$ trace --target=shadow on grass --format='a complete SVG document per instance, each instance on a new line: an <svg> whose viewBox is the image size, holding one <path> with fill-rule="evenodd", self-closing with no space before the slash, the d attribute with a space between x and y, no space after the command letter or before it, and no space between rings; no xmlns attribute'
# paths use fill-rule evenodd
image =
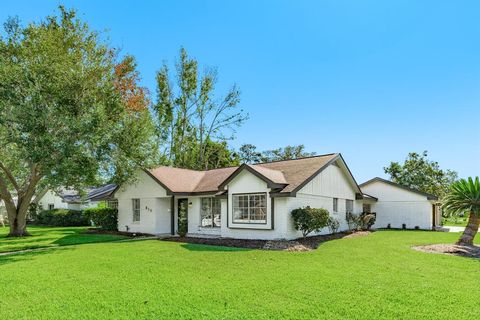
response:
<svg viewBox="0 0 480 320"><path fill-rule="evenodd" d="M203 251L218 252L230 252L249 251L254 250L248 248L230 247L213 245L201 244L184 243L180 246L190 251L198 251L205 252Z"/></svg>
<svg viewBox="0 0 480 320"><path fill-rule="evenodd" d="M51 248L31 249L27 249L24 251L20 251L14 252L7 254L0 255L0 266L5 265L10 263L21 262L31 260L36 257L48 254L57 254L65 251L66 250L73 250L73 248L68 248L64 247L64 248L53 247Z"/></svg>
<svg viewBox="0 0 480 320"><path fill-rule="evenodd" d="M124 237L113 235L92 234L84 233L77 234L67 235L63 237L59 238L51 243L60 246L78 245L85 244L94 243L111 242L125 239Z"/></svg>

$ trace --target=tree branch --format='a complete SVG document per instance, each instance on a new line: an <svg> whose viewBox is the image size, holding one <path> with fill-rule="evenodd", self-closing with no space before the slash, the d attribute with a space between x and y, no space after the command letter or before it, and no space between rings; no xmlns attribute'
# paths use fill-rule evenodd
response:
<svg viewBox="0 0 480 320"><path fill-rule="evenodd" d="M5 173L8 179L12 184L17 191L18 192L20 188L13 175L9 169L5 167L1 161L0 162L0 169L2 169Z"/></svg>

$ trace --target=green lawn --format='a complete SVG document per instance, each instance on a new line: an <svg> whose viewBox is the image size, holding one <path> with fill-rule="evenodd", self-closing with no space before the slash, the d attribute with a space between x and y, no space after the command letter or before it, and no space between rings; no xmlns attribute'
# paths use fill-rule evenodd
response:
<svg viewBox="0 0 480 320"><path fill-rule="evenodd" d="M442 218L443 225L446 226L459 226L464 227L466 226L468 221L468 217L450 217L448 218Z"/></svg>
<svg viewBox="0 0 480 320"><path fill-rule="evenodd" d="M236 249L150 240L127 242L116 242L78 245L34 253L0 257L0 294L2 301L0 313L5 319L290 319L478 319L477 301L480 294L480 260L413 251L411 245L454 242L459 234L418 231L378 231L368 236L330 241L311 252L282 252Z"/></svg>
<svg viewBox="0 0 480 320"><path fill-rule="evenodd" d="M116 235L100 234L85 234L87 227L46 227L30 226L26 229L32 234L32 237L16 238L7 238L6 236L9 230L8 227L0 227L0 252L16 251L20 250L29 249L69 245L100 242L110 241L122 239L124 237Z"/></svg>

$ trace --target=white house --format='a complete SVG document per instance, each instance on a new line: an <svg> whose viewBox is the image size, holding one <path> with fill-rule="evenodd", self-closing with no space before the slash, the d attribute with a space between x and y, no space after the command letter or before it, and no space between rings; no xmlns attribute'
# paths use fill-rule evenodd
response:
<svg viewBox="0 0 480 320"><path fill-rule="evenodd" d="M345 217L347 212L360 213L363 209L363 195L340 153L298 159L233 167L203 171L199 171L168 167L161 167L151 170L139 171L136 183L119 187L113 196L118 200L119 218L118 227L120 231L138 232L154 234L176 234L178 230L178 219L184 217L188 220L188 236L209 236L245 239L292 239L300 237L301 233L294 228L290 212L294 209L306 206L325 208L340 221L342 230L347 228ZM327 228L319 233L328 233Z"/></svg>
<svg viewBox="0 0 480 320"><path fill-rule="evenodd" d="M244 239L295 239L302 235L294 227L290 212L297 208L307 206L327 209L341 224L340 230L347 230L346 213L376 212L377 219L374 228L386 228L431 229L440 223L440 216L435 196L410 189L380 178L374 178L359 186L340 154L328 154L319 156L250 165L244 164L240 166L203 171L166 167L160 167L150 170L139 171L136 183L119 187L113 194L118 201L119 218L118 229L122 231L148 233L160 235L177 234L179 217L187 220L188 236L208 236ZM326 227L318 233L323 234L328 232Z"/></svg>
<svg viewBox="0 0 480 320"><path fill-rule="evenodd" d="M116 207L116 200L111 197L114 191L118 187L114 184L110 184L97 188L92 188L87 190L85 196L83 197L75 190L64 188L57 192L49 189L44 190L35 198L34 202L37 203L41 210L61 209L80 210L96 207L100 202L105 201L112 207Z"/></svg>
<svg viewBox="0 0 480 320"><path fill-rule="evenodd" d="M375 228L386 228L390 226L391 228L424 229L432 229L440 224L441 220L440 208L437 204L438 200L436 196L409 188L381 178L376 177L360 185L361 189L364 194L364 211L375 212L376 216Z"/></svg>

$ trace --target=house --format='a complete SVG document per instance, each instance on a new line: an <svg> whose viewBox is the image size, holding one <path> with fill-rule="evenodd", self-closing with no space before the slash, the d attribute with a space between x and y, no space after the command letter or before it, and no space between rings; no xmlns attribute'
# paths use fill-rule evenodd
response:
<svg viewBox="0 0 480 320"><path fill-rule="evenodd" d="M81 210L89 208L97 207L100 202L106 201L108 206L115 207L116 209L116 200L111 197L114 191L118 186L114 184L109 184L98 188L91 188L87 190L85 196L81 196L78 191L71 189L64 188L59 191L56 191L48 189L43 190L35 199L34 202L37 203L41 210L62 209L77 210Z"/></svg>
<svg viewBox="0 0 480 320"><path fill-rule="evenodd" d="M364 194L364 206L363 211L368 212L376 212L376 217L375 228L385 228L389 227L393 228L422 229L432 229L440 225L441 219L440 207L436 196L406 187L384 179L377 177L360 184L360 188Z"/></svg>
<svg viewBox="0 0 480 320"><path fill-rule="evenodd" d="M360 213L363 208L363 196L361 190L340 154L327 154L320 156L250 165L244 164L240 166L203 171L166 167L160 167L150 170L138 171L136 182L131 184L122 186L116 190L114 196L118 201L119 218L118 227L120 231L138 232L154 234L176 234L178 230L179 220L186 221L189 236L207 236L246 239L292 239L300 237L301 233L294 228L290 212L294 209L306 206L326 208L341 224L341 230L347 229L345 218L347 212ZM318 233L328 233L327 227Z"/></svg>

